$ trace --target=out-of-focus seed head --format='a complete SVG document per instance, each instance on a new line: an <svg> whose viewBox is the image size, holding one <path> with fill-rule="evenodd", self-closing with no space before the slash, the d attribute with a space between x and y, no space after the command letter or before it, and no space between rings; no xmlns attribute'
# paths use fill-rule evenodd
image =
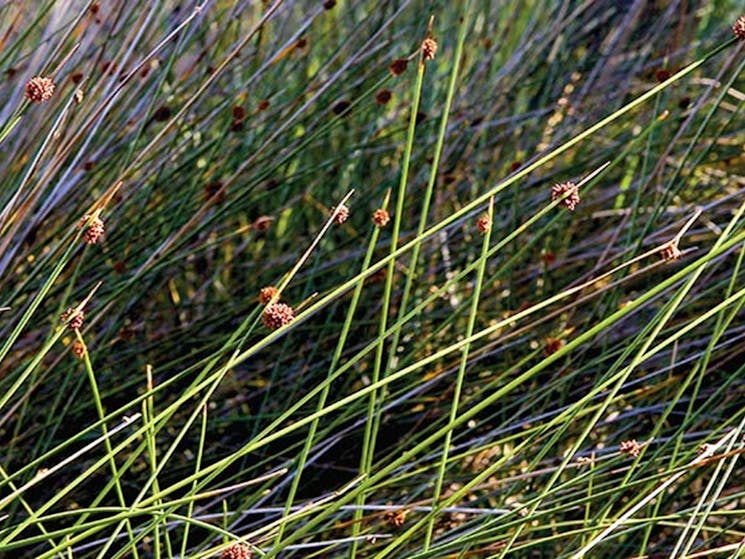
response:
<svg viewBox="0 0 745 559"><path fill-rule="evenodd" d="M349 217L350 213L348 207L342 203L339 207L334 209L334 222L337 224L342 224L346 222Z"/></svg>
<svg viewBox="0 0 745 559"><path fill-rule="evenodd" d="M745 41L745 14L739 16L733 25L732 28L734 34L740 41Z"/></svg>
<svg viewBox="0 0 745 559"><path fill-rule="evenodd" d="M273 286L266 286L261 288L259 292L259 300L261 304L265 305L270 302L277 292L277 288Z"/></svg>

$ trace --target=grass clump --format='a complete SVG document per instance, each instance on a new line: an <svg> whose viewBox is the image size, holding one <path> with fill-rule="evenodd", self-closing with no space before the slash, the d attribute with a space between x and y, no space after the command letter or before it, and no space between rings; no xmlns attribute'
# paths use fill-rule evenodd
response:
<svg viewBox="0 0 745 559"><path fill-rule="evenodd" d="M0 7L4 30L0 60L2 70L0 263L0 554L9 557L350 557L738 557L742 555L743 329L743 71L742 7L727 1L674 4L600 2L244 2L44 2Z"/></svg>

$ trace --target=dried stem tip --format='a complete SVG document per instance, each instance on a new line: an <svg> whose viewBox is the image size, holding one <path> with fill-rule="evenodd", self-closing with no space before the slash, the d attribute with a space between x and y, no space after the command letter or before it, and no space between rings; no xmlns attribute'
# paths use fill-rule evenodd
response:
<svg viewBox="0 0 745 559"><path fill-rule="evenodd" d="M387 210L381 208L374 211L372 218L373 223L378 227L382 228L388 224L390 220L390 216Z"/></svg>
<svg viewBox="0 0 745 559"><path fill-rule="evenodd" d="M240 543L235 543L229 547L224 550L220 556L220 559L252 559L252 552L250 547L244 544Z"/></svg>
<svg viewBox="0 0 745 559"><path fill-rule="evenodd" d="M334 222L337 224L342 224L348 220L349 214L349 210L347 206L342 203L339 207L334 210Z"/></svg>
<svg viewBox="0 0 745 559"><path fill-rule="evenodd" d="M552 187L552 201L559 199L563 201L560 203L570 211L573 211L580 202L579 190L576 184L570 181L562 183L558 183Z"/></svg>
<svg viewBox="0 0 745 559"><path fill-rule="evenodd" d="M295 318L293 308L285 303L275 303L266 307L263 312L261 318L264 325L269 329L274 330L291 323Z"/></svg>
<svg viewBox="0 0 745 559"><path fill-rule="evenodd" d="M484 234L488 232L491 228L492 223L491 220L487 214L483 214L476 220L476 226L480 233Z"/></svg>
<svg viewBox="0 0 745 559"><path fill-rule="evenodd" d="M428 37L421 43L421 49L424 59L428 61L434 60L437 50L438 46L436 41L432 37Z"/></svg>
<svg viewBox="0 0 745 559"><path fill-rule="evenodd" d="M270 302L277 292L277 288L273 286L266 286L261 288L259 294L259 300L261 304L265 305Z"/></svg>
<svg viewBox="0 0 745 559"><path fill-rule="evenodd" d="M39 76L37 76L27 81L25 88L25 95L28 100L35 103L41 103L50 99L53 95L55 89L55 85L51 78Z"/></svg>
<svg viewBox="0 0 745 559"><path fill-rule="evenodd" d="M60 317L61 320L66 323L69 328L73 330L80 329L83 325L85 317L83 310L79 311L72 307L66 310Z"/></svg>
<svg viewBox="0 0 745 559"><path fill-rule="evenodd" d="M96 244L105 231L104 222L97 216L92 219L90 215L86 215L79 221L79 228L85 227L88 224L84 234L84 241L88 244Z"/></svg>
<svg viewBox="0 0 745 559"><path fill-rule="evenodd" d="M737 19L732 27L733 32L736 37L741 41L745 41L745 15L740 15Z"/></svg>

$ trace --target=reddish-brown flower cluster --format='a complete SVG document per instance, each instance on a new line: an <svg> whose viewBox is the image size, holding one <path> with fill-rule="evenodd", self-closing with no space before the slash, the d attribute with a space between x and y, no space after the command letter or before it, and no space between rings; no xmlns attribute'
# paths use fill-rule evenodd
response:
<svg viewBox="0 0 745 559"><path fill-rule="evenodd" d="M83 325L85 317L84 312L81 310L79 311L71 307L66 310L60 317L61 320L66 323L69 328L74 330L76 329L80 329Z"/></svg>
<svg viewBox="0 0 745 559"><path fill-rule="evenodd" d="M570 181L562 183L558 183L552 187L552 200L562 199L561 204L570 211L573 211L580 202L579 190L576 184Z"/></svg>
<svg viewBox="0 0 745 559"><path fill-rule="evenodd" d="M224 550L220 556L220 559L252 559L252 553L251 549L248 545L240 543L235 543Z"/></svg>
<svg viewBox="0 0 745 559"><path fill-rule="evenodd" d="M267 306L262 313L261 318L264 325L269 329L274 330L291 323L295 317L293 308L285 303L274 303Z"/></svg>
<svg viewBox="0 0 745 559"><path fill-rule="evenodd" d="M737 19L733 25L732 29L735 36L741 41L745 41L745 15L740 15Z"/></svg>
<svg viewBox="0 0 745 559"><path fill-rule="evenodd" d="M492 225L491 220L487 214L483 214L476 220L476 227L480 233L484 234L490 231Z"/></svg>
<svg viewBox="0 0 745 559"><path fill-rule="evenodd" d="M342 203L338 208L334 209L334 222L337 224L342 224L348 220L350 212L347 206Z"/></svg>
<svg viewBox="0 0 745 559"><path fill-rule="evenodd" d="M85 354L85 345L78 340L75 340L72 345L71 350L74 356L79 359L82 359Z"/></svg>
<svg viewBox="0 0 745 559"><path fill-rule="evenodd" d="M261 304L265 305L270 302L277 292L277 288L273 286L266 286L261 288L259 292L259 300Z"/></svg>
<svg viewBox="0 0 745 559"><path fill-rule="evenodd" d="M54 95L55 85L51 78L39 76L37 76L27 81L25 88L25 95L28 100L35 103L41 103L47 101Z"/></svg>
<svg viewBox="0 0 745 559"><path fill-rule="evenodd" d="M661 256L664 261L668 261L677 260L681 255L681 251L679 250L677 242L672 241L665 245L660 252Z"/></svg>
<svg viewBox="0 0 745 559"><path fill-rule="evenodd" d="M79 228L87 227L84 234L84 241L88 244L96 244L105 231L104 223L97 215L91 219L91 215L86 215L79 221Z"/></svg>
<svg viewBox="0 0 745 559"><path fill-rule="evenodd" d="M421 49L424 59L428 61L434 60L438 47L437 42L433 38L429 37L423 40L421 45Z"/></svg>
<svg viewBox="0 0 745 559"><path fill-rule="evenodd" d="M373 212L372 220L374 224L378 227L384 227L388 224L390 220L390 216L387 210L380 208Z"/></svg>

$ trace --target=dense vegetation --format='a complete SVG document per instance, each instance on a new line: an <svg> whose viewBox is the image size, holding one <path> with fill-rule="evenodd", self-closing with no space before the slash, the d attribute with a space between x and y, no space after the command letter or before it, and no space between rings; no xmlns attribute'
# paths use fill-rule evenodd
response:
<svg viewBox="0 0 745 559"><path fill-rule="evenodd" d="M744 557L745 541L743 473L744 373L745 128L742 117L745 22L736 1L556 1L187 0L41 0L0 4L2 93L0 128L0 555L7 557L143 558L236 556L273 557L425 558Z"/></svg>

